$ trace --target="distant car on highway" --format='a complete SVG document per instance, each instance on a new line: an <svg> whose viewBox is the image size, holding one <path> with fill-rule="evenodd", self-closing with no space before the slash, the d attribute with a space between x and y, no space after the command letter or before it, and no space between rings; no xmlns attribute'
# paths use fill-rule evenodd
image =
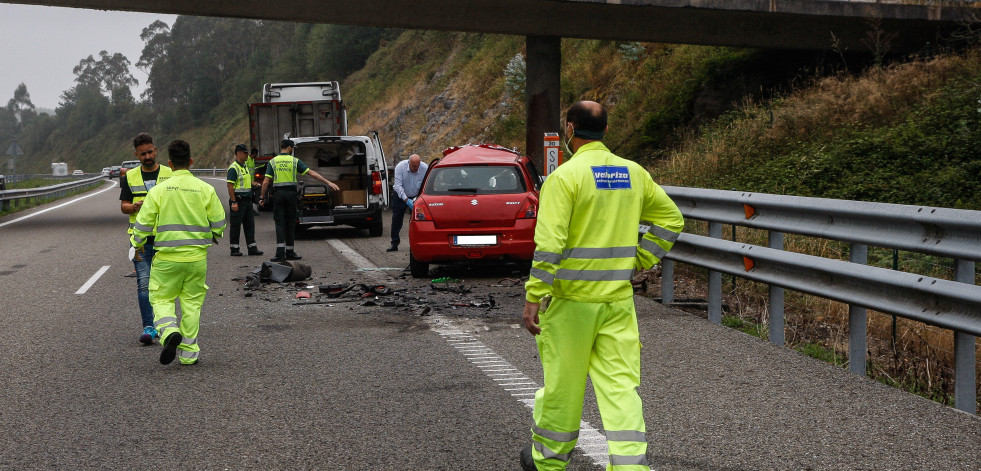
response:
<svg viewBox="0 0 981 471"><path fill-rule="evenodd" d="M102 169L101 176L105 177L109 177L111 174L111 167L106 167Z"/></svg>
<svg viewBox="0 0 981 471"><path fill-rule="evenodd" d="M83 176L84 174L85 173L81 170L77 169L73 171L72 175L75 176Z"/></svg>
<svg viewBox="0 0 981 471"><path fill-rule="evenodd" d="M111 166L110 169L109 177L112 178L116 178L121 176L121 166Z"/></svg>
<svg viewBox="0 0 981 471"><path fill-rule="evenodd" d="M480 261L497 263L510 261L530 264L535 250L534 234L537 218L541 177L529 158L514 151L495 145L483 144L449 148L443 152L444 157L430 166L420 192L413 205L409 227L410 257L410 271L413 277L427 278L430 264Z"/></svg>
<svg viewBox="0 0 981 471"><path fill-rule="evenodd" d="M132 168L135 168L141 166L141 162L138 160L131 160L122 162L121 167L120 174L125 176L126 171Z"/></svg>

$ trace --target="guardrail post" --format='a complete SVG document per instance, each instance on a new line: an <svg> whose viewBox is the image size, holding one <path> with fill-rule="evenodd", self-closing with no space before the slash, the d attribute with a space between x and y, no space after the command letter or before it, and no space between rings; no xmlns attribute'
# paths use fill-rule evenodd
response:
<svg viewBox="0 0 981 471"><path fill-rule="evenodd" d="M954 331L954 365L955 373L954 396L954 408L973 414L977 414L976 371L976 340L974 336ZM959 282L974 284L975 272L975 262L971 261L957 260L954 279Z"/></svg>
<svg viewBox="0 0 981 471"><path fill-rule="evenodd" d="M669 304L674 302L673 269L673 261L665 259L662 259L661 264L661 286L662 304Z"/></svg>
<svg viewBox="0 0 981 471"><path fill-rule="evenodd" d="M721 313L722 301L722 274L718 271L709 270L708 277L708 321L718 324L721 324L722 317ZM709 222L709 237L722 239L722 224L717 222Z"/></svg>
<svg viewBox="0 0 981 471"><path fill-rule="evenodd" d="M785 342L785 334L784 329L785 325L784 312L784 289L777 286L769 285L769 320L768 324L769 330L769 342L775 345L783 346ZM774 249L783 250L784 246L784 234L776 231L769 231L768 238L768 243L769 247Z"/></svg>
<svg viewBox="0 0 981 471"><path fill-rule="evenodd" d="M867 338L867 309L854 305L849 305L849 370L854 373L862 376L866 376ZM852 243L850 246L850 262L866 265L867 263L868 249L866 245Z"/></svg>

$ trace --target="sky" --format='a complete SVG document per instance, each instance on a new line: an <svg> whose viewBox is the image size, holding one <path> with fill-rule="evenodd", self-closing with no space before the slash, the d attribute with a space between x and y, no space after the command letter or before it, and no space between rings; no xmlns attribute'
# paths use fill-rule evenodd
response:
<svg viewBox="0 0 981 471"><path fill-rule="evenodd" d="M177 15L119 12L0 3L0 106L5 106L20 83L25 83L33 104L37 107L52 109L56 108L64 91L74 86L73 68L90 55L98 60L100 51L105 50L112 54L119 51L131 61L133 75L139 82L139 87L134 89L133 95L138 98L145 86L146 74L135 67L144 46L140 36L142 29L159 19L172 26Z"/></svg>

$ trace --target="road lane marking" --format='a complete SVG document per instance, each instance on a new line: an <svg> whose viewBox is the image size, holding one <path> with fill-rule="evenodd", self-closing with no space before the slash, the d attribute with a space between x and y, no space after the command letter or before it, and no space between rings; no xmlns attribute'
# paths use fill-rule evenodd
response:
<svg viewBox="0 0 981 471"><path fill-rule="evenodd" d="M534 385L531 387L503 387L510 385L497 383L515 399L533 411L535 391L541 388L536 383L472 335L461 330L454 322L437 314L432 314L423 319L430 324L432 330L442 337L447 343L457 349L465 359L469 361L491 379L495 376L502 374L512 375L505 380ZM609 463L608 450L605 436L587 422L581 420L579 439L577 446L593 463L605 469ZM327 243L358 268L377 268L373 263L340 240L330 239ZM499 360L487 361L487 357L468 357L464 350L486 352ZM380 282L388 278L379 270L367 270L363 272ZM603 450L597 450L601 445ZM587 445L591 450L586 450Z"/></svg>
<svg viewBox="0 0 981 471"><path fill-rule="evenodd" d="M90 287L111 267L107 265L108 266L103 266L94 274L89 279L85 284L83 284L75 294L85 294Z"/></svg>
<svg viewBox="0 0 981 471"><path fill-rule="evenodd" d="M98 191L98 192L83 196L55 206L39 211L21 217L4 223L0 223L0 227L15 223L46 212L57 209L82 200L102 193L111 190L116 187L117 182L113 179L112 184L109 188Z"/></svg>

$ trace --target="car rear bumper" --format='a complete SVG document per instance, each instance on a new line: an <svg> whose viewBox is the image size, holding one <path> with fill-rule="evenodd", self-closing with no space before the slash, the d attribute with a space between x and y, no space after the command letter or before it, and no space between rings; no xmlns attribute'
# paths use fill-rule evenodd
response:
<svg viewBox="0 0 981 471"><path fill-rule="evenodd" d="M410 221L409 236L410 248L413 258L422 262L446 262L476 260L493 260L504 259L528 261L532 260L535 248L534 237L535 219L518 219L514 227L470 229L457 228L453 229L439 229L430 221ZM466 246L454 245L454 236L495 235L498 242L494 245Z"/></svg>

